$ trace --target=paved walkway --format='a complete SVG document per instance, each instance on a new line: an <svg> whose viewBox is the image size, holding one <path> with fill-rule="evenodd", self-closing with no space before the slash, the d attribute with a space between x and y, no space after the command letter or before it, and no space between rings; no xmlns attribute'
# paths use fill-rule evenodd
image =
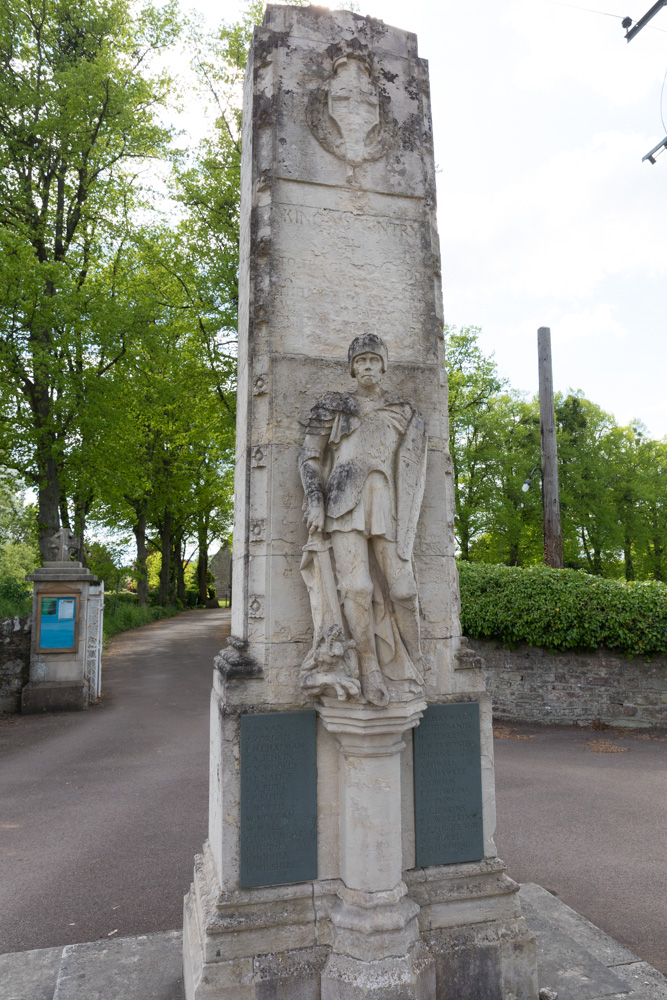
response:
<svg viewBox="0 0 667 1000"><path fill-rule="evenodd" d="M181 928L182 898L191 883L194 854L200 851L207 833L209 713L213 655L225 644L230 612L201 609L116 636L103 662L103 701L85 713L0 718L0 953Z"/></svg>
<svg viewBox="0 0 667 1000"><path fill-rule="evenodd" d="M519 882L536 882L557 894L560 899L667 975L667 731L658 739L647 739L647 734L633 733L617 736L614 732L564 727L519 727L495 727L508 738L495 739L497 806L498 818L496 840L499 856L507 862L509 874Z"/></svg>
<svg viewBox="0 0 667 1000"><path fill-rule="evenodd" d="M200 851L207 830L209 701L212 659L228 632L228 611L195 611L115 637L103 664L103 705L86 713L37 717L0 717L0 953L181 928L182 896L190 885L194 854ZM540 883L648 962L667 974L667 843L667 739L650 740L553 727L517 727L496 742L499 852L518 881ZM594 753L587 742L594 738L630 748L624 753Z"/></svg>

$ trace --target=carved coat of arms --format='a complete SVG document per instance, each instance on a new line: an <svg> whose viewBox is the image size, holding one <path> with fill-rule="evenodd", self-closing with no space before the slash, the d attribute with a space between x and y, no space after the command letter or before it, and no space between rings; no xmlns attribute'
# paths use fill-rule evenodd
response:
<svg viewBox="0 0 667 1000"><path fill-rule="evenodd" d="M333 67L331 76L326 87L316 89L310 95L306 112L307 121L313 135L326 150L346 163L348 183L356 183L356 171L363 163L380 159L388 150L392 135L386 104L373 79L373 58L368 46L354 38L331 47L327 50L332 59Z"/></svg>

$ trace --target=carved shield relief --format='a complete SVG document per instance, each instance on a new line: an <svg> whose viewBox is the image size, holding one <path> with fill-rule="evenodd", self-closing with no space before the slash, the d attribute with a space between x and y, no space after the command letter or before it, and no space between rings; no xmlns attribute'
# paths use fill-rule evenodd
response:
<svg viewBox="0 0 667 1000"><path fill-rule="evenodd" d="M309 128L317 140L329 153L346 162L348 182L356 181L355 172L363 163L379 159L387 152L391 137L391 129L382 98L373 79L372 68L372 56L367 46L354 38L331 47L328 51L332 58L333 70L327 86L313 91L309 98L306 115Z"/></svg>

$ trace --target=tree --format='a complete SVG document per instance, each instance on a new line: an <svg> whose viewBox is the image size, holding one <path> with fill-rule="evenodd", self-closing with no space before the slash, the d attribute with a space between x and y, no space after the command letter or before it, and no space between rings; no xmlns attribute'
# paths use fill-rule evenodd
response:
<svg viewBox="0 0 667 1000"><path fill-rule="evenodd" d="M46 537L69 520L68 464L96 418L93 403L134 337L140 336L144 318L135 312L131 285L133 218L138 208L146 208L141 170L148 158L167 158L171 133L158 122L157 111L168 102L172 83L166 73L149 73L150 56L173 42L179 29L173 0L159 9L149 4L135 17L128 0L27 0L0 8L0 400L3 436L14 463L37 490L40 544L44 553ZM80 518L91 500L79 474L74 503Z"/></svg>
<svg viewBox="0 0 667 1000"><path fill-rule="evenodd" d="M463 560L470 560L470 548L474 539L488 527L488 515L495 486L488 475L489 463L493 460L495 443L489 434L488 419L493 400L507 382L499 376L494 358L483 353L477 342L480 331L474 327L460 329L445 326L445 345L449 392L450 453L452 458L455 489L455 529Z"/></svg>

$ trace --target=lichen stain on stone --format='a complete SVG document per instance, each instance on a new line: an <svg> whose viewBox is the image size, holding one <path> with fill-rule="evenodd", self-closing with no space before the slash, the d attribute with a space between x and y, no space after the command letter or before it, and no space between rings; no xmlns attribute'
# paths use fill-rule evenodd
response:
<svg viewBox="0 0 667 1000"><path fill-rule="evenodd" d="M404 150L415 151L421 148L423 144L422 127L422 119L419 114L415 113L409 116L402 124L400 130L401 145Z"/></svg>
<svg viewBox="0 0 667 1000"><path fill-rule="evenodd" d="M269 57L274 50L281 48L290 49L289 40L290 33L287 29L286 31L272 31L259 35L254 42L255 68L255 72L269 61Z"/></svg>

